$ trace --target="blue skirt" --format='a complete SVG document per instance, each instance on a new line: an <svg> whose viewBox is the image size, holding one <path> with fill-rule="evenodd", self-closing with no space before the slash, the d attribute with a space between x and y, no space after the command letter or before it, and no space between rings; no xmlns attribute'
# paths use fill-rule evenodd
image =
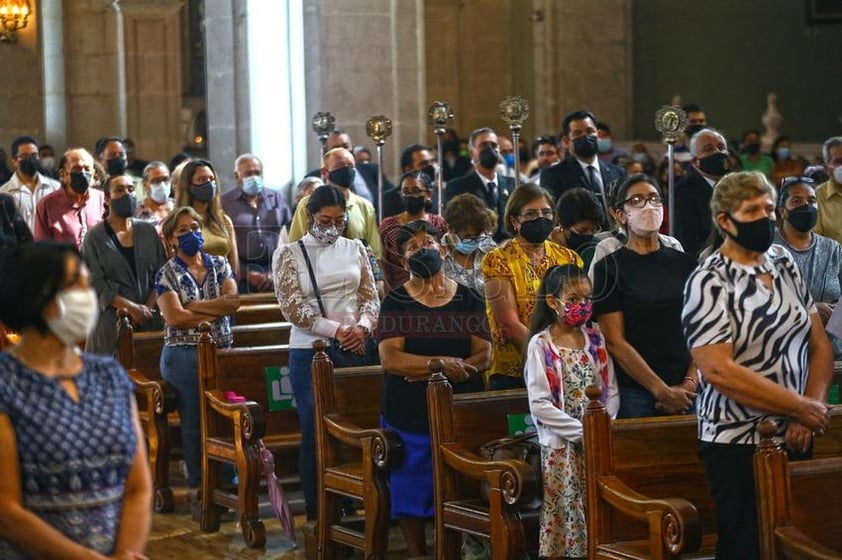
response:
<svg viewBox="0 0 842 560"><path fill-rule="evenodd" d="M390 470L391 518L396 519L405 517L420 518L430 518L435 516L433 471L430 435L403 431L390 426L381 415L381 426L395 431L402 439L404 450L401 462Z"/></svg>

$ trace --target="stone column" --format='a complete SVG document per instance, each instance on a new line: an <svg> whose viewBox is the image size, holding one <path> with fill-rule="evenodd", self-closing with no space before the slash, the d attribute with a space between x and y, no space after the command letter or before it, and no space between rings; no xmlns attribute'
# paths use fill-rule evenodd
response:
<svg viewBox="0 0 842 560"><path fill-rule="evenodd" d="M137 154L147 160L160 159L168 162L170 157L181 149L183 141L180 128L180 118L182 83L181 78L181 31L179 15L182 3L178 0L123 0L121 4L123 15L123 30L125 50L126 119L126 135L135 141Z"/></svg>

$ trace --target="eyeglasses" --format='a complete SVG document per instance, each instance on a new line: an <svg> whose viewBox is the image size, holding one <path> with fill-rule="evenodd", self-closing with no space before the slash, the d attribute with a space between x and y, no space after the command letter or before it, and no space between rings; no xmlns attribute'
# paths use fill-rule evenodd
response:
<svg viewBox="0 0 842 560"><path fill-rule="evenodd" d="M428 190L418 189L411 190L402 190L400 194L403 197L423 197L430 193Z"/></svg>
<svg viewBox="0 0 842 560"><path fill-rule="evenodd" d="M638 195L633 196L621 202L623 205L627 204L634 208L640 209L645 207L647 202L653 207L663 207L663 200L661 196L656 194L653 194L648 196Z"/></svg>
<svg viewBox="0 0 842 560"><path fill-rule="evenodd" d="M554 214L553 210L549 208L545 208L539 211L533 209L523 212L519 217L526 221L530 221L535 220L541 217L549 219L553 218Z"/></svg>
<svg viewBox="0 0 842 560"><path fill-rule="evenodd" d="M782 179L779 186L779 189L784 189L789 187L793 185L802 183L807 185L813 187L815 186L815 182L812 178L808 177L789 176Z"/></svg>
<svg viewBox="0 0 842 560"><path fill-rule="evenodd" d="M489 236L485 233L481 233L474 236L461 236L455 233L454 235L458 241L462 241L468 243L479 243L486 240Z"/></svg>

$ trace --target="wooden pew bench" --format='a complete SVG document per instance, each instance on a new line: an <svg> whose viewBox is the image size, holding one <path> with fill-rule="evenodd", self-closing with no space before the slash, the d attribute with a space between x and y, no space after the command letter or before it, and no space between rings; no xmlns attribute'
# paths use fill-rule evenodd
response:
<svg viewBox="0 0 842 560"><path fill-rule="evenodd" d="M124 310L118 310L118 358L134 384L140 419L147 439L149 460L154 486L154 507L156 512L171 512L174 508L174 499L169 480L169 462L181 458L179 420L176 410L176 397L174 389L162 379L160 369L160 358L164 342L164 331L135 332L130 318ZM238 325L232 328L235 346L259 346L288 343L291 324L284 322L262 324Z"/></svg>
<svg viewBox="0 0 842 560"><path fill-rule="evenodd" d="M216 532L220 525L220 515L227 507L239 510L242 533L248 546L254 548L265 546L265 528L259 517L258 496L262 475L262 464L259 452L259 439L273 453L297 451L300 446L300 428L295 407L270 412L265 371L267 367L286 366L290 357L288 345L240 347L217 349L209 331L209 325L203 323L200 327L199 368L203 457L203 480L201 498L202 511L200 525L203 532ZM220 477L222 464L236 465L238 480L236 492L224 488ZM242 403L229 403L224 395L229 390L248 399Z"/></svg>
<svg viewBox="0 0 842 560"><path fill-rule="evenodd" d="M255 324L281 322L285 321L277 302L272 303L261 303L241 305L234 315L232 321L233 325Z"/></svg>
<svg viewBox="0 0 842 560"><path fill-rule="evenodd" d="M317 558L330 560L340 557L339 545L344 544L363 551L364 559L385 559L390 521L390 497L388 481L388 470L402 450L400 438L394 431L380 428L380 414L384 372L381 366L334 369L324 350L327 344L321 340L314 343L316 351L312 367L318 474ZM341 520L341 501L347 497L361 501L364 508L364 517L361 523L358 519Z"/></svg>
<svg viewBox="0 0 842 560"><path fill-rule="evenodd" d="M754 459L755 478L758 501L758 514L761 556L765 560L788 559L842 559L842 456L832 456L804 461L789 462L785 451L774 442L775 425L765 421L759 428L763 439L757 449Z"/></svg>
<svg viewBox="0 0 842 560"><path fill-rule="evenodd" d="M715 558L716 530L715 507L705 470L697 452L697 420L695 416L680 416L611 420L603 404L598 401L600 390L589 386L587 393L590 401L584 417L584 443L586 462L588 529L588 558L593 559L632 559Z"/></svg>
<svg viewBox="0 0 842 560"><path fill-rule="evenodd" d="M508 415L530 412L526 389L462 394L454 395L450 384L441 372L441 364L432 359L431 366L434 372L427 389L428 407L433 453L436 517L436 560L459 558L463 532L491 539L492 560L523 558L526 553L537 551L540 509L538 474L525 462L518 460L490 461L480 455L481 446L494 439L509 436ZM481 487L484 482L488 485L487 499L482 497Z"/></svg>

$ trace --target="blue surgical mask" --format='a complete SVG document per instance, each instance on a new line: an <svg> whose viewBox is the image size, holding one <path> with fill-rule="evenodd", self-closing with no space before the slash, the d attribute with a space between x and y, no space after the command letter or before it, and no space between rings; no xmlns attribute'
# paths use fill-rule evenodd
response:
<svg viewBox="0 0 842 560"><path fill-rule="evenodd" d="M613 143L611 138L600 138L597 142L597 146L599 153L606 153L611 152L613 147Z"/></svg>
<svg viewBox="0 0 842 560"><path fill-rule="evenodd" d="M263 176L250 176L243 179L242 189L243 193L248 196L257 196L261 194L263 190Z"/></svg>
<svg viewBox="0 0 842 560"><path fill-rule="evenodd" d="M779 159L784 160L789 159L791 155L791 151L790 148L782 147L777 149L777 154L779 158Z"/></svg>
<svg viewBox="0 0 842 560"><path fill-rule="evenodd" d="M469 255L475 252L479 247L479 240L477 239L470 240L468 241L459 239L454 246L456 251L465 255Z"/></svg>
<svg viewBox="0 0 842 560"><path fill-rule="evenodd" d="M201 231L189 231L177 237L178 245L180 250L189 257L195 256L203 247L203 237Z"/></svg>
<svg viewBox="0 0 842 560"><path fill-rule="evenodd" d="M149 197L155 202L159 204L163 204L168 200L170 192L170 182L164 182L162 183L155 183L151 184L150 188Z"/></svg>
<svg viewBox="0 0 842 560"><path fill-rule="evenodd" d="M505 164L508 168L513 168L515 164L515 155L513 154L505 154L503 157Z"/></svg>

